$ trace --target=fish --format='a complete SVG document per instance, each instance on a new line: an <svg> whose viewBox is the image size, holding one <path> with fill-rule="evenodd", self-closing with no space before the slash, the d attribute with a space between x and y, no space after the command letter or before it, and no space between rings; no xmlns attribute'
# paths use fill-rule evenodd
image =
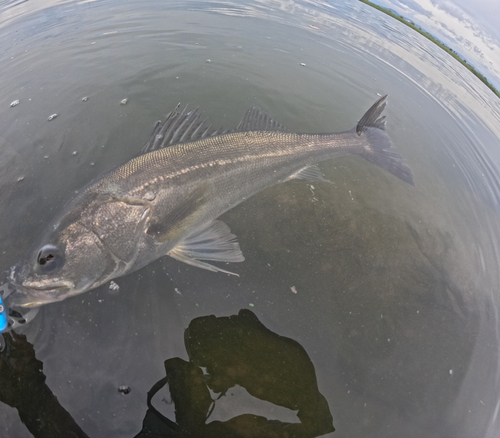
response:
<svg viewBox="0 0 500 438"><path fill-rule="evenodd" d="M337 133L315 134L299 134L291 132L257 107L250 107L235 130L212 129L201 117L199 107L191 111L178 105L167 116L165 122L157 121L151 137L138 155L93 180L69 201L18 263L9 269L8 282L15 289L10 298L12 306L36 307L68 298L93 289L109 281L133 272L166 255L190 265L211 271L237 275L209 262L243 262L244 257L235 236L219 216L265 188L294 179L326 182L316 163L341 156L351 155L362 157L405 182L414 185L412 172L400 155L390 150L393 146L386 129L386 117L382 115L387 103L387 95L375 101L353 129Z"/></svg>

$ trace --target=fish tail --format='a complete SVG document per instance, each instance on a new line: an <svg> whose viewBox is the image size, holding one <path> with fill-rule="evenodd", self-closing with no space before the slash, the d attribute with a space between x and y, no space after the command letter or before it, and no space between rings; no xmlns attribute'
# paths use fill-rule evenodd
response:
<svg viewBox="0 0 500 438"><path fill-rule="evenodd" d="M386 121L386 116L380 117L387 104L387 95L380 98L364 115L358 123L355 130L357 135L365 138L364 151L360 154L368 161L379 166L400 179L414 186L413 176L411 170L403 161L402 156L396 153L387 151L393 146L390 138L385 129Z"/></svg>

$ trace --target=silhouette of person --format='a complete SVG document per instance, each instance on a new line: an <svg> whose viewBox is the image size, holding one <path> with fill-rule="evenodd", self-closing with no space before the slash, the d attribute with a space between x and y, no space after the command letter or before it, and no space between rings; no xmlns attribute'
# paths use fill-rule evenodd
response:
<svg viewBox="0 0 500 438"><path fill-rule="evenodd" d="M13 331L1 335L5 341L5 347L0 354L0 401L17 409L21 420L35 438L88 438L84 431L79 427L71 416L60 404L57 398L45 383L46 377L43 373L43 363L36 358L33 346L29 343L24 335L17 334Z"/></svg>
<svg viewBox="0 0 500 438"><path fill-rule="evenodd" d="M141 438L157 436L198 437L268 438L283 437L311 438L335 431L327 402L318 389L314 367L305 350L294 340L278 335L266 328L250 310L243 309L236 316L224 317L207 316L193 319L185 333L185 344L189 358L189 362L176 357L165 361L166 377L158 382L148 394L148 411L143 424L143 430L135 438ZM243 387L252 396L292 410L297 410L300 423L287 423L249 414L239 415L225 422L217 421L206 423L215 402L208 389L220 394L219 398L236 385ZM176 423L165 418L152 406L151 401L156 392L167 383L175 410ZM205 375L201 368L207 369Z"/></svg>
<svg viewBox="0 0 500 438"><path fill-rule="evenodd" d="M185 345L190 361L179 358L171 358L165 361L166 376L154 385L148 393L147 402L148 410L143 421L143 429L135 438L171 437L186 438L257 438L312 438L334 431L332 416L326 400L319 391L313 364L303 347L295 341L272 332L264 326L253 312L243 309L236 315L225 317L206 316L193 319L185 332ZM18 410L21 419L35 438L87 438L86 434L62 406L46 384L42 361L36 359L33 347L24 336L11 331L5 334L5 348L0 353L0 400ZM232 388L237 385L245 389L251 396L297 412L298 423L288 423L251 414L238 415L226 421L209 421L215 404ZM167 384L175 410L175 421L166 418L153 405L152 400L155 394ZM214 400L210 391L219 395Z"/></svg>

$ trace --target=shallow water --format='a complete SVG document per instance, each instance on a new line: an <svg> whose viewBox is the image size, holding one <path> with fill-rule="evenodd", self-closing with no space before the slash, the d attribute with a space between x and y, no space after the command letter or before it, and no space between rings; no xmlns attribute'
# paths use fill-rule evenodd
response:
<svg viewBox="0 0 500 438"><path fill-rule="evenodd" d="M236 315L240 309L251 309L266 328L301 344L314 366L319 390L328 403L336 431L326 436L493 437L500 426L499 300L499 177L500 101L477 78L435 46L401 24L357 1L334 1L320 5L309 1L182 2L95 1L4 2L0 7L1 63L0 104L1 270L13 265L73 193L99 174L135 155L149 137L154 124L179 102L197 104L214 125L234 128L248 107L256 104L294 132L331 132L350 129L379 95L390 94L387 131L415 174L415 188L360 159L340 158L319 166L332 184L289 182L256 195L221 217L238 237L246 262L229 266L240 278L198 270L166 257L133 274L116 280L120 292L113 294L106 285L89 293L43 307L34 321L22 329L43 365L47 386L88 436L124 437L139 434L146 411L147 391L165 375L164 360L177 357L188 359L183 333L195 317ZM207 423L249 413L298 424L297 411L259 400L239 388L221 397ZM0 423L10 437L31 437L14 408L0 404ZM152 400L159 410L172 405L165 389ZM127 395L117 391L123 385L132 389ZM29 399L30 385L20 388Z"/></svg>

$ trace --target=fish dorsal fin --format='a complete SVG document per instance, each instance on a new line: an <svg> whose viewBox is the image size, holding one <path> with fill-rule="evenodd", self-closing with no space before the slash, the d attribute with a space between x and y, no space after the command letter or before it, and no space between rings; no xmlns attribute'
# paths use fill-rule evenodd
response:
<svg viewBox="0 0 500 438"><path fill-rule="evenodd" d="M181 104L179 103L168 115L165 122L157 121L150 138L142 148L141 153L142 154L173 145L211 136L223 134L229 132L221 128L217 130L212 129L212 125L206 125L206 119L201 119L199 108L189 111L187 105L180 111Z"/></svg>
<svg viewBox="0 0 500 438"><path fill-rule="evenodd" d="M268 114L264 112L258 107L251 107L245 114L235 131L241 132L246 131L275 131L286 132L288 131L284 126L277 122Z"/></svg>
<svg viewBox="0 0 500 438"><path fill-rule="evenodd" d="M224 134L230 132L259 131L275 131L288 132L286 128L257 107L253 107L248 110L240 122L236 130L213 129L211 125L206 124L207 119L201 119L199 108L188 111L187 105L180 111L181 105L180 103L168 115L165 122L157 121L155 125L151 136L139 153L144 154L156 150L177 144L196 140L207 137Z"/></svg>
<svg viewBox="0 0 500 438"><path fill-rule="evenodd" d="M215 272L222 272L234 275L238 275L201 261L202 260L208 260L224 262L240 262L244 261L244 257L236 240L236 236L231 233L229 227L222 221L215 220L199 231L190 236L180 243L167 254L178 260L188 264Z"/></svg>

